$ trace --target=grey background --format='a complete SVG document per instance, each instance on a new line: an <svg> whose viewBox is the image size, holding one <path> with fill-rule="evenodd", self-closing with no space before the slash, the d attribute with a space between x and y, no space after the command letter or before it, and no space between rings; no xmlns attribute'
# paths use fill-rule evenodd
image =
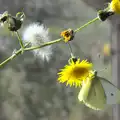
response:
<svg viewBox="0 0 120 120"><path fill-rule="evenodd" d="M70 57L70 53L67 44L60 43L53 45L54 50L54 54L52 58L48 63L44 62L39 59L35 58L31 52L27 52L19 56L15 59L2 68L0 70L0 120L74 120L109 120L112 115L111 113L112 107L110 106L103 111L99 112L94 111L79 103L77 96L80 88L75 89L74 87L71 88L57 82L57 73L59 69L64 67ZM21 30L21 34L25 26L26 26L30 23L36 22L44 23L50 30L51 39L53 40L60 37L60 32L65 29L70 28L75 29L80 26L97 16L97 10L93 7L80 0L23 0L0 0L0 12L8 11L13 15L20 11L24 10L27 17ZM84 29L80 32L76 34L75 39L71 43L72 48L75 55L80 57L81 59L90 58L94 64L94 69L99 71L105 68L108 69L98 73L99 75L111 80L111 65L109 59L105 65L104 61L104 57L102 51L103 44L110 43L111 37L111 24L108 20L104 22L98 21ZM9 32L4 30L0 27L0 62L1 62L12 54L13 50L20 48L16 37L11 35ZM98 6L97 9L101 9Z"/></svg>

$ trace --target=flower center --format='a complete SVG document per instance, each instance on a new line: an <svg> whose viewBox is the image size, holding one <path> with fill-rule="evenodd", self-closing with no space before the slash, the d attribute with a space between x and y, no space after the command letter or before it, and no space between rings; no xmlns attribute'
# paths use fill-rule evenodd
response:
<svg viewBox="0 0 120 120"><path fill-rule="evenodd" d="M78 68L78 67L73 70L73 75L77 78L78 78L87 74L88 74L88 69L84 68Z"/></svg>

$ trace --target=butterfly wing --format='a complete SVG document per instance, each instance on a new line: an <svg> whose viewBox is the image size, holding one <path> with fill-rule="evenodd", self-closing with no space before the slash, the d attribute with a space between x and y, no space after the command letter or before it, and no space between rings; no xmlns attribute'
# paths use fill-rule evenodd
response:
<svg viewBox="0 0 120 120"><path fill-rule="evenodd" d="M86 84L82 86L82 87L79 93L78 98L78 99L83 101L85 105L89 107L90 108L94 109L95 110L99 110L104 109L106 102L106 97L104 91L104 90L100 81L98 77L96 77L92 80L88 80ZM85 93L87 90L87 94Z"/></svg>
<svg viewBox="0 0 120 120"><path fill-rule="evenodd" d="M104 89L106 96L106 104L110 105L111 104L115 104L120 102L120 91L116 86L106 79L101 77L99 77L101 83Z"/></svg>
<svg viewBox="0 0 120 120"><path fill-rule="evenodd" d="M81 86L80 93L79 91L78 98L81 103L82 102L86 100L88 95L91 88L92 81L87 81L87 83Z"/></svg>

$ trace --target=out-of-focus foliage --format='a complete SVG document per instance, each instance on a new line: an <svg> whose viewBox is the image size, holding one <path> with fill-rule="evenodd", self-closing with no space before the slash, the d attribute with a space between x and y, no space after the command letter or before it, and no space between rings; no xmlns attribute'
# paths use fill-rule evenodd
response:
<svg viewBox="0 0 120 120"><path fill-rule="evenodd" d="M73 88L67 87L62 84L57 83L57 71L61 68L67 63L70 56L69 50L67 44L55 44L54 47L54 55L50 62L47 63L35 58L31 52L27 52L24 54L18 57L9 63L3 68L1 68L0 73L0 110L1 110L0 114L1 120L74 120L108 120L111 114L111 109L107 109L102 112L96 112L90 109L79 103L77 97L79 90ZM60 33L63 29L70 28L74 29L88 21L96 17L97 11L91 8L81 1L77 0L58 0L60 1L52 0L14 0L14 2L9 0L0 0L0 9L1 13L7 10L14 15L19 11L24 11L27 18L24 24L24 27L32 22L39 22L43 23L48 26L53 40L60 37ZM102 51L103 44L110 41L110 25L108 21L102 23L98 21L84 29L80 32L76 34L75 39L71 41L71 45L73 49L75 55L81 58L86 58L90 60L94 63L94 68L98 71L106 67L108 69L98 73L102 76L110 80L110 72L111 68L110 64L104 65L103 57L101 53ZM10 35L10 33L0 28L0 63L7 57L11 55L14 50L20 48L16 37ZM23 26L20 32L22 33Z"/></svg>

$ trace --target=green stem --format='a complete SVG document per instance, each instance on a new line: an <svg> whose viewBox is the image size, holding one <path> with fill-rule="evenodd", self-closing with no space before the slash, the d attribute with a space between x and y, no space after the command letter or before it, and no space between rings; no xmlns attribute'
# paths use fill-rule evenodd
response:
<svg viewBox="0 0 120 120"><path fill-rule="evenodd" d="M45 43L43 45L32 47L26 48L24 48L29 44L25 45L25 47L24 46L22 41L20 36L18 32L16 32L17 37L18 37L21 48L17 51L16 52L16 53L11 56L1 63L0 66L1 67L6 64L14 58L20 54L22 54L23 50L26 51L27 51L38 49L46 46L50 46L49 45L57 43L65 39L61 38L60 38L56 40ZM97 17L92 20L88 22L79 28L74 31L75 33L86 27L96 21L100 19Z"/></svg>
<svg viewBox="0 0 120 120"><path fill-rule="evenodd" d="M40 46L34 47L24 48L24 51L28 51L38 49L46 46L50 46L49 45L57 43L63 40L63 38L61 38L50 42L48 42ZM12 55L1 63L0 66L1 67L6 64L18 55L21 54L22 54L22 48L21 48L17 51L16 52L16 53ZM27 43L25 46L25 47L29 45L31 43Z"/></svg>
<svg viewBox="0 0 120 120"><path fill-rule="evenodd" d="M52 41L44 43L43 45L37 46L26 48L25 47L24 51L28 51L38 49L46 46L50 46L49 45L57 43L63 40L63 38L62 38Z"/></svg>
<svg viewBox="0 0 120 120"><path fill-rule="evenodd" d="M77 32L91 24L97 21L98 20L100 19L97 17L92 20L88 22L79 28L74 31L75 32Z"/></svg>
<svg viewBox="0 0 120 120"><path fill-rule="evenodd" d="M22 53L22 48L20 48L20 49L16 51L16 53L12 55L5 60L1 63L0 62L0 67L1 67L6 64L10 61L17 56ZM25 46L25 47L29 45L29 44L28 42Z"/></svg>
<svg viewBox="0 0 120 120"><path fill-rule="evenodd" d="M20 36L17 30L16 33L16 34L18 38L19 42L20 45L22 49L24 49L24 45Z"/></svg>
<svg viewBox="0 0 120 120"><path fill-rule="evenodd" d="M39 46L29 47L31 48L26 48L23 50L27 51L41 48L49 45L57 43L63 40L61 37L60 39L59 39L45 43L45 44ZM74 32L78 32L82 29L86 27L90 24L91 24L96 21L100 19L97 17L92 20L88 22L79 28L74 31Z"/></svg>
<svg viewBox="0 0 120 120"><path fill-rule="evenodd" d="M19 49L16 53L11 56L1 63L0 66L1 67L5 64L6 64L18 55L22 52L22 49Z"/></svg>

